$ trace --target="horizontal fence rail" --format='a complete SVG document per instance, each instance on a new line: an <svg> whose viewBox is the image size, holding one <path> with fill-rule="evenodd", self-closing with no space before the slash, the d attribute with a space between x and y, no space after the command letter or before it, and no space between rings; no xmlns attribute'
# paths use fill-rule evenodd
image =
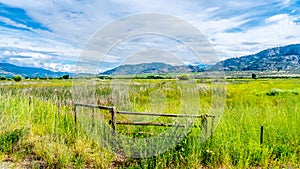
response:
<svg viewBox="0 0 300 169"><path fill-rule="evenodd" d="M178 114L161 114L155 113L139 112L130 112L122 111L118 111L117 114L121 114L134 115L149 116L154 116L169 117L182 117L197 118L201 118L212 117L212 116L204 114L205 115L194 115Z"/></svg>
<svg viewBox="0 0 300 169"><path fill-rule="evenodd" d="M136 125L151 126L157 126L172 127L186 127L186 125L178 124L165 123L149 122L116 122L116 124L125 125Z"/></svg>
<svg viewBox="0 0 300 169"><path fill-rule="evenodd" d="M114 135L116 131L116 125L130 125L151 126L172 127L187 127L187 125L185 124L175 124L169 123L149 122L122 122L116 121L116 116L117 114L128 115L149 116L170 117L176 117L195 118L202 119L203 123L202 128L203 126L206 134L208 133L208 123L207 119L210 118L212 119L211 126L211 136L213 132L214 122L214 120L215 116L205 114L203 115L197 115L177 114L160 114L156 113L140 112L117 111L115 107L109 106L95 105L89 104L75 103L74 106L74 115L75 123L77 123L77 107L83 107L92 108L92 119L93 117L94 118L94 111L95 107L96 109L109 110L110 115L111 113L111 118L110 123L112 127ZM194 125L194 127L201 127L198 125ZM93 121L94 123L94 119L93 119Z"/></svg>
<svg viewBox="0 0 300 169"><path fill-rule="evenodd" d="M82 107L95 108L99 109L108 110L113 109L113 107L107 106L95 105L87 104L78 103L74 104L75 107L79 106Z"/></svg>

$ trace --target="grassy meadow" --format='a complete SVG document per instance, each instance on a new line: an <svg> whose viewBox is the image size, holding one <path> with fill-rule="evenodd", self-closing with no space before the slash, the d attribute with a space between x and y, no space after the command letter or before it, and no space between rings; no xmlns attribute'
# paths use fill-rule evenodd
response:
<svg viewBox="0 0 300 169"><path fill-rule="evenodd" d="M153 157L135 159L113 154L109 150L89 136L80 124L75 127L73 105L77 101L73 95L75 89L72 80L25 80L18 82L0 81L0 161L9 162L13 167L42 168L300 168L300 118L299 114L300 104L300 79L296 78L260 79L226 79L226 92L222 90L218 91L226 97L223 114L211 137L200 143L201 129L194 128L174 147L163 153ZM213 90L216 86L208 79L196 80L197 86L196 90L188 90L194 87L193 84L177 84L173 79L130 79L131 91L124 96L122 85L116 85L112 91L113 80L96 79L96 80L87 79L81 86L94 83L95 87L91 93L85 92L86 96L82 96L81 101L87 96L92 94L94 98L85 103L96 102L101 105L114 106L121 110L129 111L189 114L196 109L196 114L208 114L213 102ZM127 133L132 137L145 137L138 132L148 132L158 134L165 132L169 128L159 127L125 126L117 126L117 131L122 134ZM118 116L118 121L137 121L146 119L136 116L132 117ZM158 117L147 121L174 123L175 119ZM260 127L264 125L264 141L260 144ZM104 114L101 118L109 120L109 116L105 115L101 110L95 110L95 114ZM82 113L89 112L92 110L85 108L77 110ZM190 92L188 96L181 95L180 91ZM191 101L183 104L182 97ZM132 105L127 105L129 100Z"/></svg>

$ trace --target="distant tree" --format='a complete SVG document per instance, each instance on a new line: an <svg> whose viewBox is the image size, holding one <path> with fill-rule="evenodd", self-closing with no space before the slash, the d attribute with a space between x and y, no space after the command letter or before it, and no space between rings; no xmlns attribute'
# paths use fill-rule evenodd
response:
<svg viewBox="0 0 300 169"><path fill-rule="evenodd" d="M164 77L159 75L151 75L147 76L147 79L164 79Z"/></svg>
<svg viewBox="0 0 300 169"><path fill-rule="evenodd" d="M97 77L100 79L112 79L112 77L104 75L100 76Z"/></svg>
<svg viewBox="0 0 300 169"><path fill-rule="evenodd" d="M63 75L62 78L65 79L69 79L69 75Z"/></svg>
<svg viewBox="0 0 300 169"><path fill-rule="evenodd" d="M190 78L190 76L186 74L181 74L183 75L179 75L178 78L180 80L189 80Z"/></svg>
<svg viewBox="0 0 300 169"><path fill-rule="evenodd" d="M18 75L15 75L13 78L14 81L18 82L22 80L22 76Z"/></svg>
<svg viewBox="0 0 300 169"><path fill-rule="evenodd" d="M1 76L0 79L1 80L5 80L8 79L4 76Z"/></svg>
<svg viewBox="0 0 300 169"><path fill-rule="evenodd" d="M257 79L257 75L253 73L252 72L252 77L253 79Z"/></svg>

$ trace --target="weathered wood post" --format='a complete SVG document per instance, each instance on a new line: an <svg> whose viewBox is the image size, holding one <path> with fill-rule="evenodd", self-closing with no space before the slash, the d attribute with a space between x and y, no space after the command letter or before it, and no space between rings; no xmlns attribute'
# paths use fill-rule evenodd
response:
<svg viewBox="0 0 300 169"><path fill-rule="evenodd" d="M212 120L211 129L211 136L212 138L214 128L214 124L215 116L211 116Z"/></svg>
<svg viewBox="0 0 300 169"><path fill-rule="evenodd" d="M264 130L264 126L261 126L260 133L260 144L263 144L263 136L264 132L263 134Z"/></svg>
<svg viewBox="0 0 300 169"><path fill-rule="evenodd" d="M29 96L29 107L32 103L32 96Z"/></svg>
<svg viewBox="0 0 300 169"><path fill-rule="evenodd" d="M95 124L95 120L94 117L95 119L94 115L94 111L95 107L92 107L92 128L94 129Z"/></svg>
<svg viewBox="0 0 300 169"><path fill-rule="evenodd" d="M76 128L77 128L77 111L76 108L77 110L77 105L75 103L74 106L74 120Z"/></svg>
<svg viewBox="0 0 300 169"><path fill-rule="evenodd" d="M117 134L116 133L116 109L117 108L113 107L110 109L111 117L111 121L112 125L113 135Z"/></svg>
<svg viewBox="0 0 300 169"><path fill-rule="evenodd" d="M205 133L205 137L209 136L208 135L208 124L207 117L204 117L203 120L203 124Z"/></svg>
<svg viewBox="0 0 300 169"><path fill-rule="evenodd" d="M57 102L58 112L58 116L60 116L60 109L61 105L59 101Z"/></svg>

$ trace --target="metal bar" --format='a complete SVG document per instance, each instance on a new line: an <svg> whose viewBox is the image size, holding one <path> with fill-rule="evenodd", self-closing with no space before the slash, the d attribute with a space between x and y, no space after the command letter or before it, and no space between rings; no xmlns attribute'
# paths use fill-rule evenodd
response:
<svg viewBox="0 0 300 169"><path fill-rule="evenodd" d="M213 116L205 115L192 115L176 114L164 114L148 113L133 112L119 111L118 110L117 114L135 115L153 116L157 116L170 117L183 117L198 118L202 118L211 117Z"/></svg>
<svg viewBox="0 0 300 169"><path fill-rule="evenodd" d="M96 105L86 104L76 103L75 106L87 107L92 108L96 108L100 109L109 110L113 108L114 107L106 106Z"/></svg>
<svg viewBox="0 0 300 169"><path fill-rule="evenodd" d="M144 125L158 126L173 127L186 127L186 125L178 124L163 123L147 122L116 122L116 124L123 125L141 125L146 126Z"/></svg>

